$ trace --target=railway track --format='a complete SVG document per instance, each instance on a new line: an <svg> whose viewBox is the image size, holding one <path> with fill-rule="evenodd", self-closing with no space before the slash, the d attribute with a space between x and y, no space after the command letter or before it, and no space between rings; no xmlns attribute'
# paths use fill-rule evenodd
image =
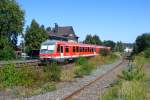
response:
<svg viewBox="0 0 150 100"><path fill-rule="evenodd" d="M18 68L25 64L31 66L37 66L40 62L37 58L36 60L32 60L18 61L0 61L0 68L4 67L3 66L11 63L12 64L16 64L17 69Z"/></svg>
<svg viewBox="0 0 150 100"><path fill-rule="evenodd" d="M85 98L83 99L84 98L80 99L82 98L77 95L82 94L80 93L84 91L91 86L91 88L93 84L96 84L96 82L101 81L102 77L103 78L108 74L114 71L119 67L125 62L127 61L123 60L121 61L123 62L121 62L113 68L108 71L102 75L98 77L94 80L83 86L79 89L73 92L69 95L63 98L63 100L74 100L73 97L77 97L76 98L75 100L85 100ZM107 85L106 87L108 87ZM90 100L89 98L88 100ZM94 100L96 100L95 98ZM87 99L86 98L86 100L87 100ZM92 100L93 100L93 99L92 98Z"/></svg>
<svg viewBox="0 0 150 100"><path fill-rule="evenodd" d="M36 60L32 60L20 61L9 61L11 62L7 61L0 61L0 68L1 68L5 65L12 63L12 64L16 64L16 68L21 68L23 64L24 65L28 65L30 67L37 67L35 68L41 67L47 64L48 63L41 63L41 61L37 59ZM73 67L75 63L73 61L72 63L64 64L59 64L57 65L62 67L61 68L65 70L66 69L72 68Z"/></svg>

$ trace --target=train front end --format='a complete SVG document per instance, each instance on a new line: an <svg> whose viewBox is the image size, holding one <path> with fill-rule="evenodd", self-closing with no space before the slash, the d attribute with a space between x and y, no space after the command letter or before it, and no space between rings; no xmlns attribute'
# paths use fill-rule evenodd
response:
<svg viewBox="0 0 150 100"><path fill-rule="evenodd" d="M56 44L55 46L56 41L50 40L48 40L44 42L41 44L40 52L39 57L40 55L40 60L43 61L53 61L55 57L55 52Z"/></svg>

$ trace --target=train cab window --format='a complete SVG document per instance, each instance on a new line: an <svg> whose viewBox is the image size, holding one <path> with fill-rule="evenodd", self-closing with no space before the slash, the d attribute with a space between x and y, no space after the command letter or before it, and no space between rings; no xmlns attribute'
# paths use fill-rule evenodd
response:
<svg viewBox="0 0 150 100"><path fill-rule="evenodd" d="M65 50L66 53L70 52L69 51L69 47L66 47Z"/></svg>
<svg viewBox="0 0 150 100"><path fill-rule="evenodd" d="M60 50L60 45L58 45L57 47L57 51L59 54Z"/></svg>
<svg viewBox="0 0 150 100"><path fill-rule="evenodd" d="M73 52L75 52L75 47L73 47Z"/></svg>

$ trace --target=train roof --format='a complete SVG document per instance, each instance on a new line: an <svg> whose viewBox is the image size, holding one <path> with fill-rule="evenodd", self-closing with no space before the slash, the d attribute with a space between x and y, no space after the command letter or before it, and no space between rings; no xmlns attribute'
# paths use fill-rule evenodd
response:
<svg viewBox="0 0 150 100"><path fill-rule="evenodd" d="M43 42L42 45L48 45L57 44L61 44L65 46L76 46L89 47L103 48L109 48L111 47L104 46L100 46L89 44L80 43L74 42L61 41L51 40L47 40Z"/></svg>
<svg viewBox="0 0 150 100"><path fill-rule="evenodd" d="M56 43L58 41L54 40L47 40L43 42L42 41L42 45L51 45Z"/></svg>

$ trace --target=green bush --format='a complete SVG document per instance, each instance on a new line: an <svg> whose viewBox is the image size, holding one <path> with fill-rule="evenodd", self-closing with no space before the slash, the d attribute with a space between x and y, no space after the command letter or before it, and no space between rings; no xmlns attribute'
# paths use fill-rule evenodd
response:
<svg viewBox="0 0 150 100"><path fill-rule="evenodd" d="M106 56L110 53L105 49L101 49L99 53L101 56Z"/></svg>
<svg viewBox="0 0 150 100"><path fill-rule="evenodd" d="M39 85L44 82L48 82L48 78L47 73L46 73L43 71L39 69L37 70L30 67L26 65L22 65L22 67L20 68L16 68L16 65L14 64L10 64L3 66L3 67L0 71L0 84L5 87L21 86L29 87L30 86L34 86L39 84Z"/></svg>
<svg viewBox="0 0 150 100"><path fill-rule="evenodd" d="M150 48L145 50L144 51L144 57L146 58L150 58Z"/></svg>
<svg viewBox="0 0 150 100"><path fill-rule="evenodd" d="M84 75L89 75L94 67L92 66L94 65L92 65L87 61L85 62L81 65L76 66L75 71L76 78L77 77L82 77Z"/></svg>
<svg viewBox="0 0 150 100"><path fill-rule="evenodd" d="M130 65L127 69L122 71L122 73L123 77L122 75L123 79L130 81L135 80L140 80L144 78L144 72L142 70L142 66L139 67L137 66Z"/></svg>
<svg viewBox="0 0 150 100"><path fill-rule="evenodd" d="M44 70L47 74L50 81L59 81L61 76L61 68L55 63L49 63L51 64L47 64L44 68Z"/></svg>
<svg viewBox="0 0 150 100"><path fill-rule="evenodd" d="M4 37L0 37L0 60L10 60L14 58L15 58L15 51L11 46L11 45L6 37L2 36Z"/></svg>
<svg viewBox="0 0 150 100"><path fill-rule="evenodd" d="M26 84L24 83L28 81L25 79L27 79L26 75L21 72L22 71L17 70L15 65L13 64L7 64L9 65L4 65L4 66L0 71L0 82L3 86L8 87L20 85Z"/></svg>
<svg viewBox="0 0 150 100"><path fill-rule="evenodd" d="M87 58L83 57L81 57L77 59L76 64L77 65L82 65L87 62Z"/></svg>

